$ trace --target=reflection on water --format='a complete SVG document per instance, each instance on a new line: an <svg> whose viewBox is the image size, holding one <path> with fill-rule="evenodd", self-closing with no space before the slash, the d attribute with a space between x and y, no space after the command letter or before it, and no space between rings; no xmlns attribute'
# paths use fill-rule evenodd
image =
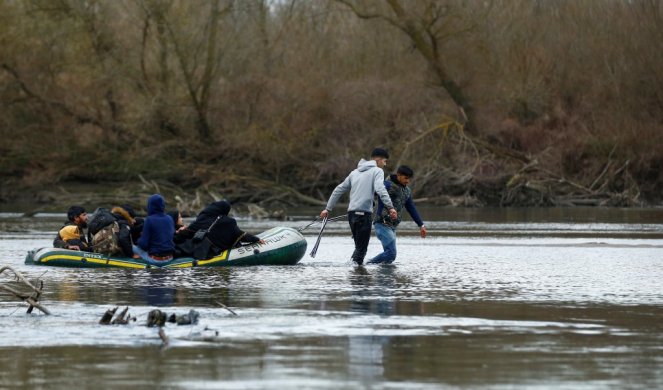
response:
<svg viewBox="0 0 663 390"><path fill-rule="evenodd" d="M171 270L61 269L23 265L26 249L49 245L60 222L41 219L3 220L0 242L1 263L12 265L33 279L39 277L46 283L42 301L55 315L25 315L25 308L6 295L0 295L0 387L33 387L112 386L186 388L376 388L385 389L458 387L511 388L589 388L662 387L663 376L658 369L663 361L663 290L659 287L663 276L663 225L650 215L660 215L660 210L624 217L624 210L605 220L592 220L590 215L546 212L524 219L472 210L430 224L432 236L422 241L410 222L399 235L399 256L394 266L351 266L352 243L345 222L334 224L323 238L316 259L305 257L298 266ZM149 311L157 307L168 313L185 314L193 308L200 312L200 323L193 326L166 325L170 346L163 350L156 329L143 326ZM98 326L102 313L114 306L128 306L136 322L126 326ZM243 222L250 232L273 226L273 221ZM372 239L368 256L380 252L379 241ZM307 238L311 245L318 230L313 228ZM291 226L303 226L301 221L290 221ZM233 308L237 316L221 306Z"/></svg>

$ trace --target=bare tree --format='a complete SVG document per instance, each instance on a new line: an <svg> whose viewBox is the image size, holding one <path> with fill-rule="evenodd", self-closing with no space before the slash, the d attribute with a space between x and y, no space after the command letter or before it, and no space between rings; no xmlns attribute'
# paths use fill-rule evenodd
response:
<svg viewBox="0 0 663 390"><path fill-rule="evenodd" d="M219 26L223 16L231 11L233 6L233 1L229 1L221 8L221 0L209 1L208 17L204 26L204 35L197 36L189 31L181 31L169 17L164 17L160 22L164 24L170 41L174 49L179 67L190 99L197 116L196 128L202 141L209 141L211 133L209 122L207 117L209 108L211 88L213 83L218 77L220 57L219 42ZM190 27L199 28L198 24ZM203 64L200 70L199 63Z"/></svg>
<svg viewBox="0 0 663 390"><path fill-rule="evenodd" d="M379 4L369 7L366 2L351 0L333 0L348 7L359 17L363 19L381 19L398 29L408 36L415 49L419 52L428 64L434 75L438 84L445 90L457 106L467 129L471 131L475 131L474 114L474 108L465 92L445 64L443 51L445 42L458 36L473 31L486 17L490 10L490 3L484 7L480 7L479 12L465 13L469 7L463 7L462 2L439 0L431 0L411 2L406 6L398 0L382 0L384 4Z"/></svg>

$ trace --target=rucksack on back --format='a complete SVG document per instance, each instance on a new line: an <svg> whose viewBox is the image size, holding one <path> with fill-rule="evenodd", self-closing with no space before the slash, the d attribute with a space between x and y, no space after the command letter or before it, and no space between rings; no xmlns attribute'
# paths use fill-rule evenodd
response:
<svg viewBox="0 0 663 390"><path fill-rule="evenodd" d="M120 229L117 221L111 223L102 228L92 236L92 243L93 251L97 253L101 253L109 255L123 254L118 242L118 238Z"/></svg>
<svg viewBox="0 0 663 390"><path fill-rule="evenodd" d="M89 234L93 236L103 228L111 224L116 220L112 213L108 209L104 208L97 208L93 214L89 217L87 222Z"/></svg>

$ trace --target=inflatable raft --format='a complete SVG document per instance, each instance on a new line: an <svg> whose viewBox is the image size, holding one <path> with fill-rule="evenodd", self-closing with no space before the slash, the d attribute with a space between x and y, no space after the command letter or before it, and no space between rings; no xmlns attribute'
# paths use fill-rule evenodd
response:
<svg viewBox="0 0 663 390"><path fill-rule="evenodd" d="M144 260L122 257L118 257L95 253L56 248L42 248L28 252L24 264L63 267L86 268L170 268L242 266L265 265L293 265L298 263L305 254L307 244L305 238L295 229L284 227L277 227L256 235L265 241L264 246L256 243L224 251L219 255L210 259L196 260L190 257L182 257L167 261L158 266L147 264Z"/></svg>

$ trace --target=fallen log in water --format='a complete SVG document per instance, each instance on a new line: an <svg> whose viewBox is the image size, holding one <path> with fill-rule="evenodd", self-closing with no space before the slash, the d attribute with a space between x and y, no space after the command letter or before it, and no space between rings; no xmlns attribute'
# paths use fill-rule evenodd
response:
<svg viewBox="0 0 663 390"><path fill-rule="evenodd" d="M161 311L157 309L154 309L148 313L147 323L147 327L152 327L156 326L160 327L164 326L167 319L167 315Z"/></svg>
<svg viewBox="0 0 663 390"><path fill-rule="evenodd" d="M51 312L40 303L38 301L43 290L43 282L39 281L39 287L35 286L26 279L21 273L10 266L2 266L0 269L0 274L2 274L6 271L11 271L14 275L15 280L19 283L19 288L11 287L5 284L0 284L0 290L7 292L24 301L29 305L27 313L31 313L35 307L48 316ZM19 290L21 287L29 289L30 293Z"/></svg>
<svg viewBox="0 0 663 390"><path fill-rule="evenodd" d="M124 307L126 308L121 312L111 321L111 325L125 325L130 321L135 321L136 319L135 317L131 317L129 313L128 312L128 307Z"/></svg>
<svg viewBox="0 0 663 390"><path fill-rule="evenodd" d="M99 322L99 324L104 325L110 325L113 317L118 308L119 307L116 307L112 309L108 309L104 314Z"/></svg>
<svg viewBox="0 0 663 390"><path fill-rule="evenodd" d="M113 318L118 308L119 307L115 307L115 308L107 310L104 314L98 324L105 325L126 325L130 321L136 321L136 318L131 316L128 312L128 307L127 307Z"/></svg>

